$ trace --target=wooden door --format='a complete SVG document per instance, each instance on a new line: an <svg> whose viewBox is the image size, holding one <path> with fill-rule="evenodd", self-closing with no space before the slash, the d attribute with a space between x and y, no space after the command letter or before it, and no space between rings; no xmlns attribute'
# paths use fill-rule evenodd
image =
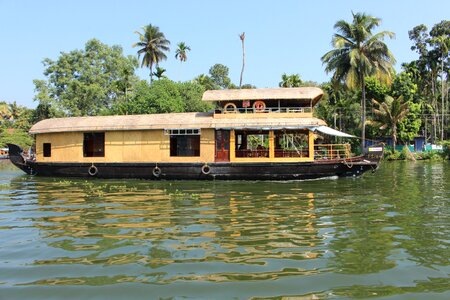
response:
<svg viewBox="0 0 450 300"><path fill-rule="evenodd" d="M215 161L218 162L228 162L230 159L230 131L228 130L216 130L215 133L215 145L216 143L215 152Z"/></svg>

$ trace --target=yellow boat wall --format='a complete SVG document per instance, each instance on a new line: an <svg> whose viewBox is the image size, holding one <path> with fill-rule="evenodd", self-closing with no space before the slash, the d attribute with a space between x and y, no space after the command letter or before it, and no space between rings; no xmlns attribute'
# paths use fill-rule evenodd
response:
<svg viewBox="0 0 450 300"><path fill-rule="evenodd" d="M83 132L74 132L46 133L36 134L36 160L39 162L143 162L213 162L215 153L215 134L214 129L202 129L200 140L200 157L170 157L170 136L164 134L164 130L105 131L105 157L83 157ZM43 143L51 143L51 157L43 157Z"/></svg>

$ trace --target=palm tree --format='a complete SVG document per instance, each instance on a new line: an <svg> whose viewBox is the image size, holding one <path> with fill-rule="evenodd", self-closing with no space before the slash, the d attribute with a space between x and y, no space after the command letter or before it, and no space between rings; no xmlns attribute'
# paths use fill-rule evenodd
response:
<svg viewBox="0 0 450 300"><path fill-rule="evenodd" d="M243 87L242 86L243 75L245 64L245 50L244 46L245 36L245 32L243 32L243 33L239 35L240 39L242 43L242 51L243 55L242 62L242 67L240 77L240 81L239 88Z"/></svg>
<svg viewBox="0 0 450 300"><path fill-rule="evenodd" d="M364 149L365 145L366 98L365 85L365 77L373 75L383 82L390 83L393 72L393 64L395 64L395 59L383 40L386 36L392 38L396 35L392 32L384 31L375 34L371 33L374 28L380 25L381 19L362 13L353 14L353 22L349 23L343 20L338 21L333 27L338 31L334 35L332 41L334 49L322 56L321 61L327 65L325 69L327 73L334 72L332 79L335 82L345 82L348 88L353 90L360 88L362 92L361 105L361 124L362 128L361 137L361 148Z"/></svg>
<svg viewBox="0 0 450 300"><path fill-rule="evenodd" d="M393 149L395 149L397 142L397 127L400 122L405 118L409 111L408 103L404 101L403 95L395 99L390 96L386 96L385 101L381 103L374 99L372 101L374 105L373 112L376 118L375 123L379 125L379 130L391 129L391 134L393 142Z"/></svg>
<svg viewBox="0 0 450 300"><path fill-rule="evenodd" d="M157 77L158 79L158 80L162 78L165 78L164 72L166 72L166 69L160 67L156 67L156 71L154 73L153 71L153 75Z"/></svg>
<svg viewBox="0 0 450 300"><path fill-rule="evenodd" d="M178 47L176 51L175 58L180 60L180 62L186 62L187 58L187 52L191 50L192 49L183 42L181 42L177 44L177 48Z"/></svg>
<svg viewBox="0 0 450 300"><path fill-rule="evenodd" d="M141 47L138 51L138 57L143 56L142 60L141 67L146 67L150 68L150 81L152 81L153 71L153 65L158 65L162 60L166 60L168 58L164 52L170 51L169 44L170 46L170 41L166 39L163 33L159 29L159 27L149 24L149 25L142 27L143 33L136 31L135 33L139 35L139 41L131 46L136 47Z"/></svg>
<svg viewBox="0 0 450 300"><path fill-rule="evenodd" d="M279 87L285 87L289 88L294 87L300 87L302 84L303 83L301 79L299 74L295 74L287 75L285 72L281 77L281 82L279 82Z"/></svg>
<svg viewBox="0 0 450 300"><path fill-rule="evenodd" d="M210 76L204 74L200 74L200 75L193 79L193 83L194 82L204 87L206 91L207 90L212 90L219 89L219 88L214 81Z"/></svg>

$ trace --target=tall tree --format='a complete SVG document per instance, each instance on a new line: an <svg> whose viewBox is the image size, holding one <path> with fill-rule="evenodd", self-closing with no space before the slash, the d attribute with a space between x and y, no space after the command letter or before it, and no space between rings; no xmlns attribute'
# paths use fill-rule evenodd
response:
<svg viewBox="0 0 450 300"><path fill-rule="evenodd" d="M445 90L444 88L445 84L448 80L448 72L445 78L444 65L448 63L450 43L450 21L442 21L435 25L430 32L431 39L430 43L435 47L436 51L440 52L440 61L441 93L441 139L443 142L444 137L445 112L446 108L444 103L445 97Z"/></svg>
<svg viewBox="0 0 450 300"><path fill-rule="evenodd" d="M447 106L444 102L447 92L445 88L448 81L448 76L450 72L449 47L450 49L450 21L444 20L434 26L429 32L426 26L422 24L414 27L409 33L409 37L414 43L410 50L416 51L419 55L419 59L405 66L410 70L415 70L418 74L416 80L419 86L419 95L427 102L423 106L425 110L424 113L431 115L432 126L431 143L439 136L442 140L444 136L445 113ZM440 93L439 91L439 76L441 83ZM425 127L426 129L427 120L425 120Z"/></svg>
<svg viewBox="0 0 450 300"><path fill-rule="evenodd" d="M180 62L186 62L187 58L187 52L191 50L192 49L183 42L181 42L177 44L176 55L175 53L175 58L180 60Z"/></svg>
<svg viewBox="0 0 450 300"><path fill-rule="evenodd" d="M334 26L336 32L332 39L332 44L335 49L332 50L323 55L321 59L326 66L326 72L333 72L332 80L336 82L345 82L346 86L351 89L355 89L360 88L362 92L361 103L361 148L364 149L365 145L366 100L365 83L365 77L372 75L385 82L390 82L393 72L393 64L395 64L395 60L391 52L383 41L386 36L392 38L394 37L394 32L384 31L373 34L373 29L381 24L381 19L362 13L352 14L353 18L352 24L340 19Z"/></svg>
<svg viewBox="0 0 450 300"><path fill-rule="evenodd" d="M399 123L405 118L408 113L408 103L404 101L403 95L398 97L399 98L394 98L387 95L384 102L379 102L374 99L372 100L374 105L373 111L376 117L376 121L380 126L379 128L382 130L390 129L393 142L393 149L395 150L398 135L397 130Z"/></svg>
<svg viewBox="0 0 450 300"><path fill-rule="evenodd" d="M243 33L239 35L242 45L242 67L240 77L239 89L240 88L242 87L243 75L245 64L245 49L244 45L245 37L245 32L243 32Z"/></svg>
<svg viewBox="0 0 450 300"><path fill-rule="evenodd" d="M114 102L120 101L126 97L120 83L124 82L131 83L137 81L134 71L138 64L137 58L131 56L125 57L121 47L106 45L97 40L88 40L83 50L75 50L68 53L62 53L56 61L46 58L43 62L45 67L44 74L47 78L46 80L34 80L36 94L35 99L45 106L50 105L64 111L69 116L97 115L102 109L110 108Z"/></svg>
<svg viewBox="0 0 450 300"><path fill-rule="evenodd" d="M220 64L216 64L210 68L209 73L211 77L211 78L216 85L223 89L226 89L235 86L231 83L231 79L229 77L229 69L227 66Z"/></svg>
<svg viewBox="0 0 450 300"><path fill-rule="evenodd" d="M134 32L139 35L139 41L131 46L135 47L139 47L138 54L138 59L143 54L141 65L141 67L148 67L150 70L150 82L153 78L153 65L159 65L160 62L167 59L165 52L168 52L169 50L170 41L166 39L164 34L160 31L159 27L150 24L142 27L143 33L136 31Z"/></svg>

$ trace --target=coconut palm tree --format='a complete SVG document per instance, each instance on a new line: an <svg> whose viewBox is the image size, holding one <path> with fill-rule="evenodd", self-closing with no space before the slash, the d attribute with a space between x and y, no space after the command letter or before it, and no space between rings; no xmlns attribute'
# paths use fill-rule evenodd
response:
<svg viewBox="0 0 450 300"><path fill-rule="evenodd" d="M180 60L180 62L186 62L187 58L187 52L191 50L192 49L183 42L181 42L177 44L177 48L178 47L176 51L175 58Z"/></svg>
<svg viewBox="0 0 450 300"><path fill-rule="evenodd" d="M381 127L378 129L383 130L390 128L393 142L393 149L395 149L397 142L397 127L400 122L405 118L409 111L408 103L404 101L403 95L395 99L390 96L386 96L385 101L381 103L374 99L372 101L374 105L373 112L376 118L377 119L373 122Z"/></svg>
<svg viewBox="0 0 450 300"><path fill-rule="evenodd" d="M162 78L166 78L167 77L163 74L167 71L166 70L165 68L157 67L156 66L156 71L154 72L153 73L154 76L158 78L158 80Z"/></svg>
<svg viewBox="0 0 450 300"><path fill-rule="evenodd" d="M364 149L365 145L366 100L365 83L365 77L373 75L383 82L390 83L393 72L393 64L395 64L395 59L385 43L383 41L386 36L392 38L396 35L392 32L384 31L375 34L372 32L374 28L380 25L381 19L362 13L353 14L353 22L349 23L343 20L338 21L334 26L337 32L332 39L332 44L335 49L331 50L322 56L321 60L326 66L326 73L333 72L332 80L335 82L344 82L348 88L353 90L360 88L362 92L361 105L361 124L362 128L361 137L361 148Z"/></svg>
<svg viewBox="0 0 450 300"><path fill-rule="evenodd" d="M301 79L299 74L294 74L288 75L285 73L281 75L281 80L279 83L279 87L289 87L287 88L296 87L300 87L302 84L303 83Z"/></svg>
<svg viewBox="0 0 450 300"><path fill-rule="evenodd" d="M131 46L135 47L139 47L138 53L138 57L143 56L141 64L141 67L146 67L150 68L150 79L152 82L153 70L153 65L157 65L163 60L167 59L165 52L169 51L170 41L166 39L164 34L160 31L159 27L149 24L149 25L142 27L143 33L136 31L135 33L139 35L139 41Z"/></svg>

